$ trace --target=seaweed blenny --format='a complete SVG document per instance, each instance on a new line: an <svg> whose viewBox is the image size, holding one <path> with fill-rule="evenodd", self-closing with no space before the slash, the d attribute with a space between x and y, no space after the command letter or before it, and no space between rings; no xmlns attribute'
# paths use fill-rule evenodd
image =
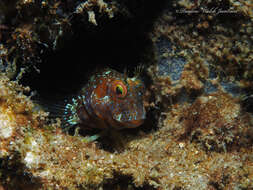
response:
<svg viewBox="0 0 253 190"><path fill-rule="evenodd" d="M143 103L144 83L136 77L130 78L123 74L111 69L105 69L92 76L87 84L83 87L78 95L65 105L63 119L68 126L78 125L82 127L108 129L112 128L115 129L132 128L140 126L146 118L146 112Z"/></svg>

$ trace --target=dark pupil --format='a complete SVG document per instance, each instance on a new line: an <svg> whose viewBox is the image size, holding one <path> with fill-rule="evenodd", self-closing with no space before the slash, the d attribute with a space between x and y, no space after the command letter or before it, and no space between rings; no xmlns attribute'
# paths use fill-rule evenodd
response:
<svg viewBox="0 0 253 190"><path fill-rule="evenodd" d="M116 93L119 94L123 94L122 89L121 88L117 86L116 89Z"/></svg>

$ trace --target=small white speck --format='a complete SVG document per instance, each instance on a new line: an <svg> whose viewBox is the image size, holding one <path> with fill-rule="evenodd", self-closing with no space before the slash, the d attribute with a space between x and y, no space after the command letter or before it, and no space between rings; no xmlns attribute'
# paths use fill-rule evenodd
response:
<svg viewBox="0 0 253 190"><path fill-rule="evenodd" d="M104 96L102 99L103 103L107 103L110 102L110 97L108 96Z"/></svg>
<svg viewBox="0 0 253 190"><path fill-rule="evenodd" d="M24 159L25 163L26 161L26 166L30 168L33 164L35 164L39 162L40 158L37 154L36 156L33 152L27 152L26 157Z"/></svg>
<svg viewBox="0 0 253 190"><path fill-rule="evenodd" d="M30 163L34 162L33 161L34 156L32 152L28 152L26 155L25 160L24 158L25 162Z"/></svg>
<svg viewBox="0 0 253 190"><path fill-rule="evenodd" d="M118 114L116 117L116 119L117 121L121 121L122 114Z"/></svg>
<svg viewBox="0 0 253 190"><path fill-rule="evenodd" d="M50 172L49 170L46 170L40 173L41 178L42 177L44 177L49 176Z"/></svg>
<svg viewBox="0 0 253 190"><path fill-rule="evenodd" d="M32 140L31 143L32 148L36 148L38 144L37 143L35 140Z"/></svg>
<svg viewBox="0 0 253 190"><path fill-rule="evenodd" d="M132 81L134 82L138 79L135 77L131 78Z"/></svg>
<svg viewBox="0 0 253 190"><path fill-rule="evenodd" d="M185 143L181 143L183 142L179 143L179 147L182 148L186 147L185 146Z"/></svg>

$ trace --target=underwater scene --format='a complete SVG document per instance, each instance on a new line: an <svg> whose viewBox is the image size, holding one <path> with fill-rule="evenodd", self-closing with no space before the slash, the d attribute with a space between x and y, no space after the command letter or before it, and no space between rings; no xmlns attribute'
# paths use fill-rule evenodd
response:
<svg viewBox="0 0 253 190"><path fill-rule="evenodd" d="M0 190L248 190L253 189L253 0L247 0L122 0L0 0Z"/></svg>

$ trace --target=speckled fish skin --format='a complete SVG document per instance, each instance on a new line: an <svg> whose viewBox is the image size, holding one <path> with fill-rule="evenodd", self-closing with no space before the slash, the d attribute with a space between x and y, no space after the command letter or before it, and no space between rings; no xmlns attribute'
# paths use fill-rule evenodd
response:
<svg viewBox="0 0 253 190"><path fill-rule="evenodd" d="M74 125L78 124L81 126L92 128L113 128L115 129L132 128L140 126L146 118L146 112L143 103L144 83L136 77L130 78L123 74L111 69L104 69L104 70L96 74L91 77L88 83L81 91L79 95L66 105L65 110L65 115L64 120L70 125Z"/></svg>

